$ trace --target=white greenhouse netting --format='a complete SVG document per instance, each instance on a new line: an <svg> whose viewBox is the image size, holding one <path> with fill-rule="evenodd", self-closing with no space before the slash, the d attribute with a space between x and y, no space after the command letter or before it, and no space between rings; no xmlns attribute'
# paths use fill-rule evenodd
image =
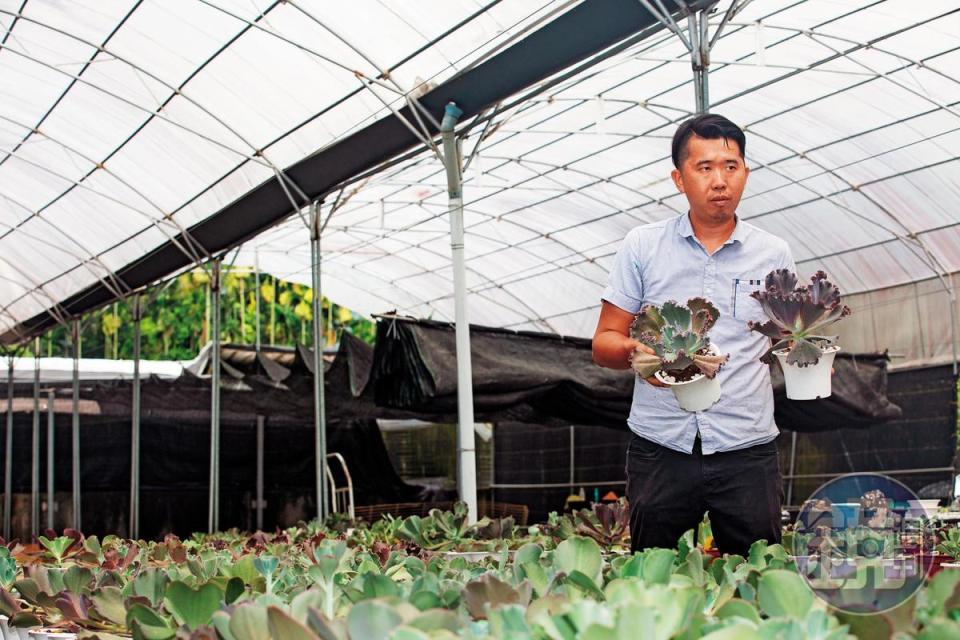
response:
<svg viewBox="0 0 960 640"><path fill-rule="evenodd" d="M83 3L0 0L0 333L99 281L124 295L114 272L225 206L290 165L405 104L404 94L424 80L440 83L534 31L578 2L268 2L212 0ZM856 314L847 322L845 347L890 349L911 363L951 359L951 274L960 270L960 78L960 10L951 2L741 0L742 9L727 23L713 47L709 77L710 109L746 126L751 177L739 211L743 218L788 240L802 275L823 268L851 297ZM471 323L585 336L592 333L608 268L620 241L632 226L682 213L686 202L670 182L669 137L695 109L690 57L679 37L664 30L496 114L464 139L467 266ZM337 303L363 313L389 311L452 321L453 301L446 185L442 162L427 150L332 193L323 207L323 292ZM295 214L226 257L228 261L310 284L309 232ZM907 300L918 316L887 320L891 300ZM723 0L710 20L713 33L731 2ZM188 244L182 249L202 261L204 248ZM389 77L369 82L390 67Z"/></svg>

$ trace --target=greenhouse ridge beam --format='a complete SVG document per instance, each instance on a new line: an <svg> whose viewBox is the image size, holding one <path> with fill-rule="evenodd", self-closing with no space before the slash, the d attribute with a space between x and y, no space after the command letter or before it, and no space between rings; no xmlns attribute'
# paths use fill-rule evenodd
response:
<svg viewBox="0 0 960 640"><path fill-rule="evenodd" d="M430 113L440 115L446 102L453 100L463 109L465 119L477 115L484 109L640 31L657 25L659 21L635 0L588 0L565 13L502 52L446 82L419 99L420 104ZM177 245L189 238L212 254L221 253L264 231L290 214L290 203L279 180L270 179L176 238L167 241L146 255L116 272L119 279L134 290L150 284L190 264ZM284 173L311 198L320 198L345 180L370 169L419 144L419 139L403 124L414 119L413 111L407 106L289 167ZM108 303L116 296L101 282L70 296L58 306L74 317ZM0 343L15 343L43 332L54 323L45 311L0 334ZM688 4L694 10L710 3L698 0ZM429 123L425 123L433 136L439 132Z"/></svg>

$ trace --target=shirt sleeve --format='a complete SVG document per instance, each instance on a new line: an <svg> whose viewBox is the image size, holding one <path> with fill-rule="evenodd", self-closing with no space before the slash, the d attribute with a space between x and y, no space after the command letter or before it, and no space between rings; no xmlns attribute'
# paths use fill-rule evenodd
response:
<svg viewBox="0 0 960 640"><path fill-rule="evenodd" d="M627 235L616 255L609 277L609 285L604 289L601 299L614 305L621 309L634 314L638 313L643 303L644 295L639 252L639 238L635 232Z"/></svg>

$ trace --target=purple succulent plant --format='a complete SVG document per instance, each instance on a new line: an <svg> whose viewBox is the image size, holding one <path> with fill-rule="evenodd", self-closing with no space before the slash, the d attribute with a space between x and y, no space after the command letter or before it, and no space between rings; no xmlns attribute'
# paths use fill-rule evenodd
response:
<svg viewBox="0 0 960 640"><path fill-rule="evenodd" d="M773 339L774 345L761 357L761 361L769 364L774 360L773 351L789 347L788 363L803 367L816 364L822 355L824 349L835 343L837 336L822 335L823 328L852 313L848 306L841 304L840 290L827 280L827 273L818 270L811 278L811 283L804 287L797 287L797 276L788 269L777 269L766 275L764 290L751 293L751 297L759 301L768 320L762 323L747 322L749 328Z"/></svg>

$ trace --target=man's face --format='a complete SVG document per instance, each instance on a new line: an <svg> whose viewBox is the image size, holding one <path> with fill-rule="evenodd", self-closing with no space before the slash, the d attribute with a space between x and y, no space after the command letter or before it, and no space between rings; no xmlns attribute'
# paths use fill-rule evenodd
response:
<svg viewBox="0 0 960 640"><path fill-rule="evenodd" d="M671 175L679 191L685 194L689 202L691 214L701 220L719 224L732 220L742 195L749 172L740 155L739 146L736 141L728 139L707 139L694 135L688 139L686 156L679 170L673 170Z"/></svg>

